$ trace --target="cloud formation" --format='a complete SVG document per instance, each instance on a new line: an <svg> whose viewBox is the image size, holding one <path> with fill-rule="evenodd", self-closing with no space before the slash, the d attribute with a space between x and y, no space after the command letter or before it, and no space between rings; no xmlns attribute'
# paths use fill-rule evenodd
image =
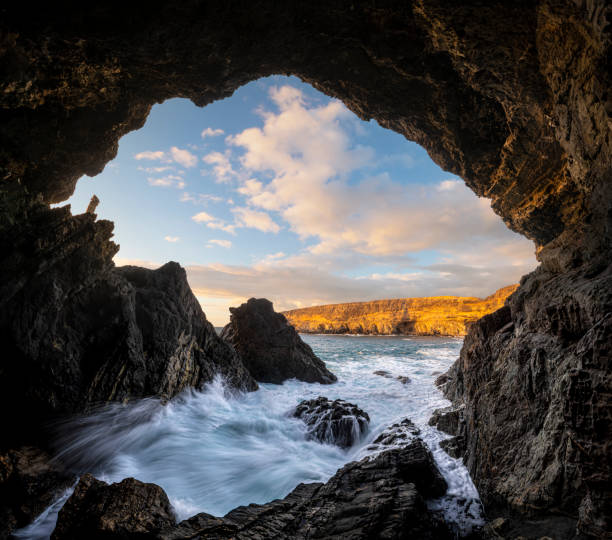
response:
<svg viewBox="0 0 612 540"><path fill-rule="evenodd" d="M232 247L232 243L230 240L216 239L212 239L207 242L207 247L213 247L217 246L222 247L228 249Z"/></svg>
<svg viewBox="0 0 612 540"><path fill-rule="evenodd" d="M203 138L217 136L222 135L225 133L223 129L214 129L210 127L206 127L201 133L201 137Z"/></svg>
<svg viewBox="0 0 612 540"><path fill-rule="evenodd" d="M180 239L180 237L176 236L165 236L164 238L167 242L171 243L175 243L179 241Z"/></svg>

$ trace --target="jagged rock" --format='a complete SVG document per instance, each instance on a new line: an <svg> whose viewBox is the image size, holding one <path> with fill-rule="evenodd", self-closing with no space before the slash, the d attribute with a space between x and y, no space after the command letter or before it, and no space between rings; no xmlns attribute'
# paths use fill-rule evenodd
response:
<svg viewBox="0 0 612 540"><path fill-rule="evenodd" d="M464 407L448 407L434 410L432 416L428 422L430 426L436 426L439 430L451 435L460 435L465 432Z"/></svg>
<svg viewBox="0 0 612 540"><path fill-rule="evenodd" d="M403 384L409 384L411 381L411 379L407 376L398 376L395 378Z"/></svg>
<svg viewBox="0 0 612 540"><path fill-rule="evenodd" d="M378 371L374 371L373 374L376 375L386 378L392 378L392 376L388 371L384 370L376 370Z"/></svg>
<svg viewBox="0 0 612 540"><path fill-rule="evenodd" d="M313 438L325 443L334 444L343 448L352 446L361 439L362 435L367 431L370 419L367 413L355 405L340 399L332 401L324 397L319 397L315 399L301 401L293 412L293 416L302 420L309 426L308 433L309 438Z"/></svg>
<svg viewBox="0 0 612 540"><path fill-rule="evenodd" d="M59 513L56 527L51 536L52 540L109 538L118 539L149 538L154 539L162 529L174 525L176 521L168 498L162 488L154 484L147 484L131 478L109 485L87 474L82 476L73 493Z"/></svg>
<svg viewBox="0 0 612 540"><path fill-rule="evenodd" d="M449 455L454 458L461 458L465 454L466 448L465 437L461 436L456 436L449 439L444 440L440 442L440 447Z"/></svg>
<svg viewBox="0 0 612 540"><path fill-rule="evenodd" d="M469 325L484 315L494 311L503 305L505 300L519 285L510 285L499 290L484 299L469 297L445 296L380 300L324 305L303 308L282 312L299 333L397 335L435 335L464 336Z"/></svg>
<svg viewBox="0 0 612 540"><path fill-rule="evenodd" d="M373 459L366 458L361 461L350 463L338 471L327 483L301 484L285 498L262 505L253 504L234 509L222 518L199 514L162 532L161 539L176 540L196 537L222 539L289 539L304 540L308 538L405 538L442 539L453 537L444 524L428 510L423 499L442 496L448 487L436 467L431 455L421 441L415 441L403 448L385 451Z"/></svg>
<svg viewBox="0 0 612 540"><path fill-rule="evenodd" d="M257 387L232 348L220 339L204 315L187 282L185 272L177 263L169 263L156 270L131 267L115 268L111 260L118 248L111 240L113 225L107 221L96 221L94 214L71 215L68 207L52 209L39 207L27 223L14 227L15 241L1 249L0 328L4 351L0 372L0 404L6 411L18 405L20 413L6 417L4 436L7 444L20 444L24 441L46 444L45 423L58 416L85 410L92 404L111 400L120 401L147 396L170 398L185 388L210 381L217 372L225 376L231 386L252 390Z"/></svg>
<svg viewBox="0 0 612 540"><path fill-rule="evenodd" d="M12 530L26 526L47 507L52 503L59 493L71 485L75 477L41 449L33 447L23 447L18 449L12 449L0 455L0 539L5 539L9 537Z"/></svg>
<svg viewBox="0 0 612 540"><path fill-rule="evenodd" d="M372 444L368 446L368 450L373 451L379 451L408 445L418 438L420 434L420 431L410 419L405 419L400 422L392 425L384 429L382 433L374 440Z"/></svg>
<svg viewBox="0 0 612 540"><path fill-rule="evenodd" d="M464 343L460 358L449 371L444 393L456 404L464 404L466 453L464 458L490 516L506 513L508 508L529 514L535 507L545 523L547 515L563 511L576 522L581 531L597 536L610 529L611 501L609 447L612 414L607 391L611 386L612 268L597 265L585 276L585 268L580 267L564 275L552 275L542 267L524 278L521 287L506 307L482 319L472 327Z"/></svg>
<svg viewBox="0 0 612 540"><path fill-rule="evenodd" d="M252 376L258 381L279 384L288 379L293 378L308 382L317 382L329 385L338 379L327 369L323 361L315 355L309 345L304 342L282 314L274 312L272 303L266 299L251 299L237 308L230 308L231 315L230 322L224 328L221 334L222 339L233 345Z"/></svg>

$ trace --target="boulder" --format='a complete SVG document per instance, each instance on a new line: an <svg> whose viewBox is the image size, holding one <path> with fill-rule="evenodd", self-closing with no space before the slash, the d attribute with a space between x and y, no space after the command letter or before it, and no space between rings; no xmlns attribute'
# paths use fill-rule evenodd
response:
<svg viewBox="0 0 612 540"><path fill-rule="evenodd" d="M403 447L418 439L421 431L416 427L412 421L406 418L400 422L392 425L384 429L382 433L374 440L372 444L368 446L368 450L373 451L382 451L391 448Z"/></svg>
<svg viewBox="0 0 612 540"><path fill-rule="evenodd" d="M58 497L61 492L70 486L75 479L74 475L65 470L59 462L53 460L45 451L35 447L22 447L17 449L12 449L0 455L0 539L8 538L12 530L26 526Z"/></svg>
<svg viewBox="0 0 612 540"><path fill-rule="evenodd" d="M51 537L53 540L113 538L113 539L156 538L160 530L175 525L175 518L168 497L161 487L154 484L147 484L131 478L109 485L88 474L84 474L81 478L73 493L59 513L56 527Z"/></svg>
<svg viewBox="0 0 612 540"><path fill-rule="evenodd" d="M434 410L432 416L428 422L430 426L434 426L441 431L451 435L462 435L465 431L464 407L455 407L452 406Z"/></svg>
<svg viewBox="0 0 612 540"><path fill-rule="evenodd" d="M319 397L315 399L300 402L294 411L293 416L302 420L309 426L308 437L325 443L334 444L343 448L350 447L360 440L361 436L367 431L370 419L368 414L355 405L339 399L332 401L324 397Z"/></svg>
<svg viewBox="0 0 612 540"><path fill-rule="evenodd" d="M230 308L231 315L229 324L224 327L220 336L235 348L253 378L260 382L280 384L287 379L296 378L306 382L328 384L335 382L337 378L313 352L309 345L304 342L283 315L275 312L272 304L269 300L252 298L237 308Z"/></svg>

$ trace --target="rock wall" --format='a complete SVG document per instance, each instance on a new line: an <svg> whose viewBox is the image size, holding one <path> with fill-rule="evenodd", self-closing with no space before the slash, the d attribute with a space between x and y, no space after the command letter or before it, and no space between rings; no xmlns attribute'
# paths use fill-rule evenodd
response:
<svg viewBox="0 0 612 540"><path fill-rule="evenodd" d="M502 307L507 297L515 291L518 285L513 285L502 288L484 299L452 296L394 299L326 305L287 311L283 313L289 322L300 332L306 333L391 334L463 336L470 325L482 317Z"/></svg>
<svg viewBox="0 0 612 540"><path fill-rule="evenodd" d="M71 374L73 354L37 332L61 323L78 351L85 346L69 317L56 316L57 297L63 301L66 290L88 297L95 293L99 274L109 263L98 251L115 249L95 240L108 234L110 223L52 213L43 228L40 207L69 197L79 176L97 174L115 154L119 137L143 125L151 106L172 97L186 97L201 106L229 95L242 84L269 74L294 74L340 100L363 119L374 119L424 146L432 158L445 169L461 176L477 195L487 197L509 227L535 241L541 267L523 280L508 306L471 327L448 395L465 402L470 468L487 506L504 505L526 513L562 512L578 519L580 529L602 536L609 527L610 441L610 262L612 258L612 204L610 3L603 0L539 0L448 3L442 0L386 0L378 3L312 2L208 3L192 0L171 4L152 0L145 11L129 3L46 4L33 11L26 2L3 5L0 20L0 239L3 279L0 291L0 333L4 343L1 379L7 391L3 410L28 401L10 388L22 386L30 373L20 368L23 348L32 348L34 373L46 373L30 398L56 409L83 403L66 392L55 367L65 364ZM49 269L64 255L64 287L55 288ZM33 303L42 310L24 311L14 299L40 290ZM26 406L16 422L27 429L32 419ZM120 296L130 288L123 280L115 298Z"/></svg>
<svg viewBox="0 0 612 540"><path fill-rule="evenodd" d="M258 388L233 349L217 336L188 285L185 272L177 263L169 263L156 270L131 267L115 268L111 260L118 248L111 240L113 225L107 221L96 221L96 214L86 213L72 217L69 207L50 209L41 205L30 211L26 227L19 221L11 229L10 244L4 243L0 268L2 308L0 312L0 334L4 350L0 371L0 407L6 411L17 409L20 413L6 417L2 440L3 447L28 441L46 446L45 428L48 421L110 400L121 401L153 395L168 399L187 387L198 386L212 379L216 373L223 374L233 386L249 390Z"/></svg>

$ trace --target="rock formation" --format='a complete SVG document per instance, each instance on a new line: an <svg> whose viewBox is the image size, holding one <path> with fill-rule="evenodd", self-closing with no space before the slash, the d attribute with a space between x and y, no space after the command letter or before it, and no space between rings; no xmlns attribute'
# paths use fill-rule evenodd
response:
<svg viewBox="0 0 612 540"><path fill-rule="evenodd" d="M502 307L507 297L515 291L518 285L512 285L500 289L485 299L449 296L382 300L325 305L287 311L282 313L298 332L308 333L351 334L379 334L432 335L461 336L465 335L469 326L483 316Z"/></svg>
<svg viewBox="0 0 612 540"><path fill-rule="evenodd" d="M87 475L82 478L74 493L60 513L53 540L77 538L160 538L164 540L175 540L193 538L236 539L241 540L252 539L361 538L405 538L444 539L453 538L441 519L428 510L424 500L444 495L447 487L428 450L421 441L415 440L404 448L384 451L372 460L367 458L344 466L327 483L301 484L285 498L262 505L251 505L234 509L221 518L202 513L175 525L165 493L157 486L131 479L109 486Z"/></svg>
<svg viewBox="0 0 612 540"><path fill-rule="evenodd" d="M367 430L370 420L369 415L364 411L355 405L339 399L332 401L324 397L319 397L315 399L301 401L293 412L293 416L302 420L309 426L308 436L323 442L337 445L343 448L348 448L358 442Z"/></svg>
<svg viewBox="0 0 612 540"><path fill-rule="evenodd" d="M293 378L308 382L318 382L326 385L335 382L337 378L326 367L323 361L315 355L309 345L304 342L282 314L274 312L272 303L268 300L252 298L237 308L230 308L230 322L224 328L220 336L234 347L250 373L258 381L279 384L288 379Z"/></svg>
<svg viewBox="0 0 612 540"><path fill-rule="evenodd" d="M19 406L20 415L9 415L6 421L3 442L7 447L25 440L45 444L36 438L46 421L61 415L85 410L89 405L110 400L122 401L152 395L168 399L187 387L197 387L220 373L235 387L252 390L257 387L232 348L220 339L204 315L187 282L185 271L176 263L169 263L156 270L131 267L115 268L111 260L118 247L110 240L113 226L109 221L97 221L94 214L71 215L68 207L50 209L40 206L30 213L28 222L13 226L12 250L5 244L2 252L0 329L5 354L0 369L0 403L5 411Z"/></svg>
<svg viewBox="0 0 612 540"><path fill-rule="evenodd" d="M464 456L466 449L466 444L465 440L466 434L466 427L464 415L464 408L461 406L457 408L451 407L435 410L429 421L429 425L436 426L439 430L454 436L452 438L441 441L440 446L452 457L459 458Z"/></svg>
<svg viewBox="0 0 612 540"><path fill-rule="evenodd" d="M8 538L12 530L26 526L57 498L63 490L71 486L76 478L65 470L60 463L54 462L46 452L34 447L23 447L0 454L0 540Z"/></svg>
<svg viewBox="0 0 612 540"><path fill-rule="evenodd" d="M322 2L205 3L189 0L179 3L152 2L146 12L129 3L73 3L68 10L50 2L33 11L28 3L6 3L0 19L0 258L0 333L3 345L1 371L3 410L18 410L13 423L31 436L35 420L28 400L47 411L74 409L88 402L63 390L64 377L87 344L73 340L77 355L37 333L66 325L72 337L72 320L53 307L68 302L67 291L88 297L97 289L114 248L107 240L111 224L47 209L49 204L67 199L82 174L96 175L115 154L119 137L142 126L152 105L173 97L186 97L201 106L229 95L244 83L271 74L293 74L339 100L364 119L372 119L422 145L441 167L462 177L476 194L487 198L509 227L535 241L540 268L525 278L507 306L472 326L446 392L465 406L468 465L487 507L543 516L562 511L588 534L603 536L610 529L612 470L609 447L612 420L610 410L612 205L610 4L601 0L500 2L421 0L347 4ZM32 369L42 395L13 392L26 386L22 364L24 348L33 354ZM65 261L56 290L52 270L59 259ZM33 308L20 310L18 295ZM87 382L92 373L76 370ZM508 452L509 440L518 451Z"/></svg>
<svg viewBox="0 0 612 540"><path fill-rule="evenodd" d="M73 493L59 513L56 528L51 536L52 540L95 538L129 539L136 538L156 538L162 529L173 526L176 521L167 494L156 484L146 484L129 477L119 483L109 485L88 474L82 476Z"/></svg>

